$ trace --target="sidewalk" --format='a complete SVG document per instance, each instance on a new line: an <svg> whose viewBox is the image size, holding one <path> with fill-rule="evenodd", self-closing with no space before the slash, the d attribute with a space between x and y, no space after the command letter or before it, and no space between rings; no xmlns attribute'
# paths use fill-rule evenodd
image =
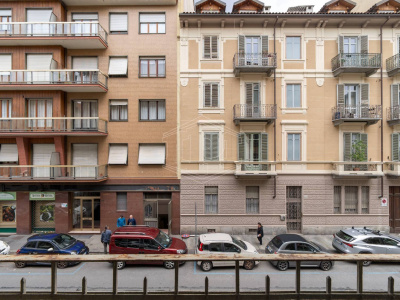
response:
<svg viewBox="0 0 400 300"><path fill-rule="evenodd" d="M84 242L89 248L91 254L98 254L103 253L103 245L100 241L100 234L85 234L83 235L72 235L76 238ZM27 240L31 235L10 235L8 236L0 236L0 240L7 242L11 248L11 254L15 253L15 252L25 244ZM264 236L263 241L263 245L259 245L258 241L255 235L235 235L235 237L248 242L255 246L260 253L264 253L266 244L275 236L269 235ZM305 235L304 237L309 240L314 242L324 247L330 251L328 252L335 252L331 245L332 239L332 235ZM191 237L184 240L189 250L189 253L194 253L196 241L195 237ZM173 237L182 238L177 235L173 235Z"/></svg>

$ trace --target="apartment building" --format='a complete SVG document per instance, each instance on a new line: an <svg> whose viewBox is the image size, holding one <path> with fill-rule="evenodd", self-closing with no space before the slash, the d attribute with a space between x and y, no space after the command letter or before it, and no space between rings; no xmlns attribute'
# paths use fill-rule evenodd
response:
<svg viewBox="0 0 400 300"><path fill-rule="evenodd" d="M177 117L177 4L176 0L134 1L91 0L35 1L0 1L0 94L1 108L0 131L0 201L2 213L0 232L27 233L41 231L74 232L97 232L106 225L114 229L119 216L124 215L127 219L131 213L138 223L159 227L174 233L179 232L179 181L177 175L176 127Z"/></svg>
<svg viewBox="0 0 400 300"><path fill-rule="evenodd" d="M400 40L399 1L366 1L334 0L327 2L318 12L310 5L291 7L288 12L271 13L264 3L257 0L237 0L230 8L222 0L202 0L180 13L180 83L179 87L180 115L181 231L189 232L207 232L222 231L236 234L251 233L256 229L257 222L261 222L267 234L291 232L314 233L331 233L346 226L364 226L399 232L400 183L399 178L399 128Z"/></svg>

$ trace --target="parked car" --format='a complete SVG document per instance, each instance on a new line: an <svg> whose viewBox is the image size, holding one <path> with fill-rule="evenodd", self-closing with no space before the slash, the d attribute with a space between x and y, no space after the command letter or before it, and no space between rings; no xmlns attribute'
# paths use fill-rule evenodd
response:
<svg viewBox="0 0 400 300"><path fill-rule="evenodd" d="M157 228L138 225L140 226L123 226L115 230L111 237L109 248L109 253L112 254L186 254L188 251L185 242L180 239L171 237L169 236L161 230ZM131 264L137 263L138 264L161 264L168 269L172 269L176 266L174 261L153 261L137 262L131 261L125 262L121 261L117 263L117 269L123 269L126 265L126 263Z"/></svg>
<svg viewBox="0 0 400 300"><path fill-rule="evenodd" d="M17 251L17 255L45 254L78 255L82 255L89 254L89 249L82 240L80 241L69 235L65 234L49 233L51 234L39 234L29 237L26 244ZM38 264L51 265L47 262L38 262L34 263L22 262L15 262L15 266L18 268L22 268L29 264ZM65 268L71 265L77 264L80 262L58 262L57 265L58 268Z"/></svg>
<svg viewBox="0 0 400 300"><path fill-rule="evenodd" d="M307 240L303 237L299 235L295 234L282 234L274 237L267 245L265 249L265 253L270 254L308 254L317 253L321 254L328 253L327 249L313 242ZM318 267L325 271L330 270L335 263L332 261L302 261L301 264L302 267ZM269 262L280 270L284 271L291 267L296 267L296 261L271 261Z"/></svg>
<svg viewBox="0 0 400 300"><path fill-rule="evenodd" d="M215 256L223 254L224 255L233 255L238 253L245 254L258 254L258 253L255 247L249 243L238 239L228 234L222 233L208 233L206 234L201 234L198 240L198 244L195 250L195 253L200 255L211 254ZM197 263L203 271L209 272L213 267L235 266L235 261L211 261L206 260L202 261L198 261ZM245 269L249 270L253 269L260 261L248 260L246 261L241 261L239 266L243 266Z"/></svg>
<svg viewBox="0 0 400 300"><path fill-rule="evenodd" d="M0 255L8 255L10 251L10 247L6 242L0 241Z"/></svg>
<svg viewBox="0 0 400 300"><path fill-rule="evenodd" d="M387 235L382 232L366 228L353 228L344 229L339 231L333 235L332 246L339 252L347 254L400 254L400 238L395 236ZM371 261L364 261L362 265L367 266L371 265Z"/></svg>

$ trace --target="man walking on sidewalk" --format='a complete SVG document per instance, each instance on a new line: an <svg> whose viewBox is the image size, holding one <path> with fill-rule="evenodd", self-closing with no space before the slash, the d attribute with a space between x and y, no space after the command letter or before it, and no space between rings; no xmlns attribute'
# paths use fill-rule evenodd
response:
<svg viewBox="0 0 400 300"><path fill-rule="evenodd" d="M260 243L261 246L262 244L262 239L264 235L263 231L263 227L260 222L258 222L257 237L257 238Z"/></svg>
<svg viewBox="0 0 400 300"><path fill-rule="evenodd" d="M108 226L105 226L105 230L102 232L101 237L101 242L103 243L104 247L104 254L107 254L107 246L109 245L112 232L108 228Z"/></svg>

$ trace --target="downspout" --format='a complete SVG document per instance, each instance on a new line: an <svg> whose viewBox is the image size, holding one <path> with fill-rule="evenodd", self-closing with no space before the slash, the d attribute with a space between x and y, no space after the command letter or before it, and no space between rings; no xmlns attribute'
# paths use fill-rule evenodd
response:
<svg viewBox="0 0 400 300"><path fill-rule="evenodd" d="M277 118L276 99L276 68L274 68L274 101L275 115ZM276 162L276 118L274 121L274 162ZM276 54L276 26L279 18L277 15L274 25L274 55L277 55ZM274 176L274 192L273 199L277 198L276 197L276 184L277 186L276 180L276 176ZM275 63L277 63L277 57L275 56ZM276 169L276 164L275 167Z"/></svg>
<svg viewBox="0 0 400 300"><path fill-rule="evenodd" d="M386 20L380 27L380 51L381 61L380 76L380 80L381 106L381 112L382 112L380 128L381 130L380 134L381 136L381 154L382 172L383 170L383 59L382 61L383 53L383 26L389 21L390 17L389 15ZM379 197L381 199L384 195L384 187L383 189L384 179L382 175L381 180L381 193Z"/></svg>

